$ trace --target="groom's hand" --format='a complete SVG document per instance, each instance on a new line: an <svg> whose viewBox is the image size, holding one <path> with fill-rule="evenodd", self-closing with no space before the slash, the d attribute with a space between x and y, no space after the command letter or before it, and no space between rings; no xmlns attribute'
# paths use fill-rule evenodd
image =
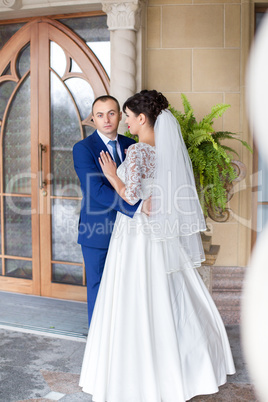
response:
<svg viewBox="0 0 268 402"><path fill-rule="evenodd" d="M151 206L152 208L151 201L151 197L149 197L149 198L143 201L141 212L142 212L149 216L151 212Z"/></svg>

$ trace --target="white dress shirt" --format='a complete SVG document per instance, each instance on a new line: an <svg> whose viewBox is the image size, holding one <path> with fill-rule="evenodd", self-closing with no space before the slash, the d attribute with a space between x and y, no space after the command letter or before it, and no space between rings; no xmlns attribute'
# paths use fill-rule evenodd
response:
<svg viewBox="0 0 268 402"><path fill-rule="evenodd" d="M97 130L97 132L100 137L107 147L113 159L114 159L113 153L113 149L111 145L107 143L111 140L108 137L101 133ZM120 146L118 139L118 135L114 140L118 141L116 143L117 152L121 161L123 160L121 151Z"/></svg>

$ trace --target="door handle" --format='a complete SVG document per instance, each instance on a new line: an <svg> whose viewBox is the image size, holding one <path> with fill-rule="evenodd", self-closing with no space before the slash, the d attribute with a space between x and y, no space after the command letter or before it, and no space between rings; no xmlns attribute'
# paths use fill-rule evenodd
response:
<svg viewBox="0 0 268 402"><path fill-rule="evenodd" d="M43 181L43 153L47 151L47 147L44 145L40 143L39 146L39 188L42 189L47 185L47 183L44 179Z"/></svg>

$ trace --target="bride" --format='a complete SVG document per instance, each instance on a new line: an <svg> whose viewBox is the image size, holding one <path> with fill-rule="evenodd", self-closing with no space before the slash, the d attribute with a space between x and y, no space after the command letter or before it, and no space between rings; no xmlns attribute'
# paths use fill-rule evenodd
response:
<svg viewBox="0 0 268 402"><path fill-rule="evenodd" d="M226 331L217 309L196 269L205 259L199 232L205 230L205 222L198 199L190 160L177 121L167 109L168 101L160 92L144 90L128 99L123 108L130 133L139 135L139 142L129 147L125 160L117 169L109 154L102 152L99 161L104 173L119 195L130 204L152 196L152 204L150 217L142 213L136 214L132 219L118 212L109 248L103 275L87 339L80 380L83 391L92 395L92 400L98 402L183 402L197 395L216 393L219 386L225 383L227 374L233 374L235 370Z"/></svg>

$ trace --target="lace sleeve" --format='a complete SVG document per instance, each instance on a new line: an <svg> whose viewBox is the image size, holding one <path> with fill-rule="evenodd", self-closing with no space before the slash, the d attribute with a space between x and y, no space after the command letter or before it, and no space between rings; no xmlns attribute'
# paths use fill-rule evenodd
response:
<svg viewBox="0 0 268 402"><path fill-rule="evenodd" d="M126 167L126 177L125 184L126 188L125 193L127 199L130 204L134 205L141 197L141 155L137 146L136 147L134 143L133 145L129 147L127 153L125 161Z"/></svg>

